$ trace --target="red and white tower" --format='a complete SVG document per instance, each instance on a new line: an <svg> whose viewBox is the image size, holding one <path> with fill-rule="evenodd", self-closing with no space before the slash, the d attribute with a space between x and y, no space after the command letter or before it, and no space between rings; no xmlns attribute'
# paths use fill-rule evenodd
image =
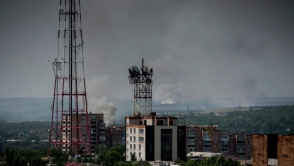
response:
<svg viewBox="0 0 294 166"><path fill-rule="evenodd" d="M65 152L82 153L91 153L89 123L89 118L87 108L87 100L85 79L83 55L83 43L82 34L81 13L80 0L60 0L59 15L58 46L58 52L57 57L53 63L52 62L55 78L54 91L54 95L51 108L52 110L52 115L50 133L48 147L61 149Z"/></svg>

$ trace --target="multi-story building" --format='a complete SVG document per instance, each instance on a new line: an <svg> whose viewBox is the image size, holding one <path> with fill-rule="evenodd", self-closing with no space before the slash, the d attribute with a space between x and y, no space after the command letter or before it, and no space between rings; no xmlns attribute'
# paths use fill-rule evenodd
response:
<svg viewBox="0 0 294 166"><path fill-rule="evenodd" d="M294 165L294 135L279 135L278 138L278 152L277 150L278 164L280 166L287 166Z"/></svg>
<svg viewBox="0 0 294 166"><path fill-rule="evenodd" d="M147 116L142 116L139 114L135 116L127 116L125 120L126 120L126 160L130 162L132 154L133 156L134 154L137 160L148 161L162 160L163 161L173 161L177 158L185 159L186 155L186 133L186 126L178 126L178 119L175 117L166 116L164 117L157 116L154 112Z"/></svg>
<svg viewBox="0 0 294 166"><path fill-rule="evenodd" d="M267 135L263 134L254 134L252 139L253 143L252 150L252 162L253 166L263 166L272 165L287 166L294 165L294 135L283 135L271 134Z"/></svg>
<svg viewBox="0 0 294 166"><path fill-rule="evenodd" d="M229 154L229 131L227 130L223 130L222 133L222 153L225 154Z"/></svg>
<svg viewBox="0 0 294 166"><path fill-rule="evenodd" d="M186 134L187 145L186 150L187 148L187 153L192 151L203 152L208 152L221 153L223 149L223 143L227 146L227 142L223 142L226 141L228 140L224 140L224 134L228 132L225 131L217 130L217 126L205 125L198 125L196 126L190 126L186 127L186 131L187 135Z"/></svg>
<svg viewBox="0 0 294 166"><path fill-rule="evenodd" d="M240 158L250 158L251 156L251 152L252 136L248 134L229 134L229 131L225 130L219 130L217 129L218 125L198 125L196 126L187 126L186 129L186 145L187 153L190 152L209 152L226 154L236 156Z"/></svg>
<svg viewBox="0 0 294 166"><path fill-rule="evenodd" d="M106 145L106 126L103 120L100 120L99 119L97 128L98 132L97 130L98 137L96 145L97 148L97 146L101 147L105 147Z"/></svg>
<svg viewBox="0 0 294 166"><path fill-rule="evenodd" d="M229 154L232 155L236 156L240 158L244 158L247 159L251 158L252 154L252 135L250 134L229 134Z"/></svg>
<svg viewBox="0 0 294 166"><path fill-rule="evenodd" d="M107 138L106 146L110 147L117 146L125 146L126 140L126 139L125 135L126 131L124 126L110 126L106 128L106 133L108 140Z"/></svg>
<svg viewBox="0 0 294 166"><path fill-rule="evenodd" d="M62 125L63 123L62 141L66 143L70 141L71 138L74 141L80 138L81 137L85 137L86 134L85 131L78 131L80 130L71 131L71 125L74 126L85 126L86 120L88 117L88 121L91 135L89 139L91 139L91 146L92 152L96 146L98 146L100 138L100 137L99 133L100 129L96 127L101 123L103 123L103 114L93 114L89 113L87 118L84 114L79 114L77 115L73 114L72 117L68 114L63 114L62 119L63 121ZM73 148L68 146L68 144L64 144L62 148L66 152L71 151L76 154L81 153L78 149L82 146L81 150L85 151L85 148L91 148L84 145L81 145L73 147Z"/></svg>

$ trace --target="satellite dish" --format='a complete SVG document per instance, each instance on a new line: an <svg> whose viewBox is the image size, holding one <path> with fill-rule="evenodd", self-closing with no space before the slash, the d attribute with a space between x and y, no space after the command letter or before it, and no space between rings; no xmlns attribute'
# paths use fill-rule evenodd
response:
<svg viewBox="0 0 294 166"><path fill-rule="evenodd" d="M132 78L135 74L133 70L129 68L129 72Z"/></svg>
<svg viewBox="0 0 294 166"><path fill-rule="evenodd" d="M132 69L135 75L140 74L140 71L138 67L137 66L133 66Z"/></svg>
<svg viewBox="0 0 294 166"><path fill-rule="evenodd" d="M149 79L146 79L146 83L149 84L151 83L151 79L147 78Z"/></svg>

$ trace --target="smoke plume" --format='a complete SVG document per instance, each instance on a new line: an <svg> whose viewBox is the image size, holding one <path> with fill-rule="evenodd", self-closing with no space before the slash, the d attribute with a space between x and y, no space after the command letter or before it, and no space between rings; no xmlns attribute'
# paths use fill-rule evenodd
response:
<svg viewBox="0 0 294 166"><path fill-rule="evenodd" d="M111 96L111 94L107 88L108 86L109 78L108 76L104 76L102 77L95 77L87 81L88 100L89 102L89 112L96 113L103 113L104 115L104 121L106 125L107 126L116 124L115 123L115 113L117 110L116 106L111 102L107 96Z"/></svg>
<svg viewBox="0 0 294 166"><path fill-rule="evenodd" d="M155 95L154 96L154 100L160 102L162 103L160 104L174 104L180 102L180 100L182 96L180 92L177 89L176 85L172 84L162 84L158 86L157 86L154 91Z"/></svg>

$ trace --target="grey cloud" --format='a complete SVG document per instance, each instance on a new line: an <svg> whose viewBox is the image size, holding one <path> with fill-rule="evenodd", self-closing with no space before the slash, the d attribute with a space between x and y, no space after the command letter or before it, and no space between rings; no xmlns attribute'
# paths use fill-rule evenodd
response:
<svg viewBox="0 0 294 166"><path fill-rule="evenodd" d="M140 64L143 54L147 66L154 68L154 89L165 88L160 85L173 84L175 92L168 96L182 97L174 101L199 98L219 98L226 97L235 98L258 97L293 97L294 91L292 87L294 82L293 69L293 31L294 27L293 18L292 1L200 1L196 0L176 1L153 1L135 0L119 1L90 0L82 2L82 16L86 80L89 99L98 100L103 97L116 98L132 98L131 87L128 82L128 67ZM0 26L0 54L2 58L0 68L1 97L10 96L52 96L54 79L51 65L46 61L55 59L57 50L58 6L58 1L26 1L21 8L10 1L0 6L1 18L5 18ZM21 14L17 14L14 10L19 10ZM166 96L163 92L161 96Z"/></svg>

